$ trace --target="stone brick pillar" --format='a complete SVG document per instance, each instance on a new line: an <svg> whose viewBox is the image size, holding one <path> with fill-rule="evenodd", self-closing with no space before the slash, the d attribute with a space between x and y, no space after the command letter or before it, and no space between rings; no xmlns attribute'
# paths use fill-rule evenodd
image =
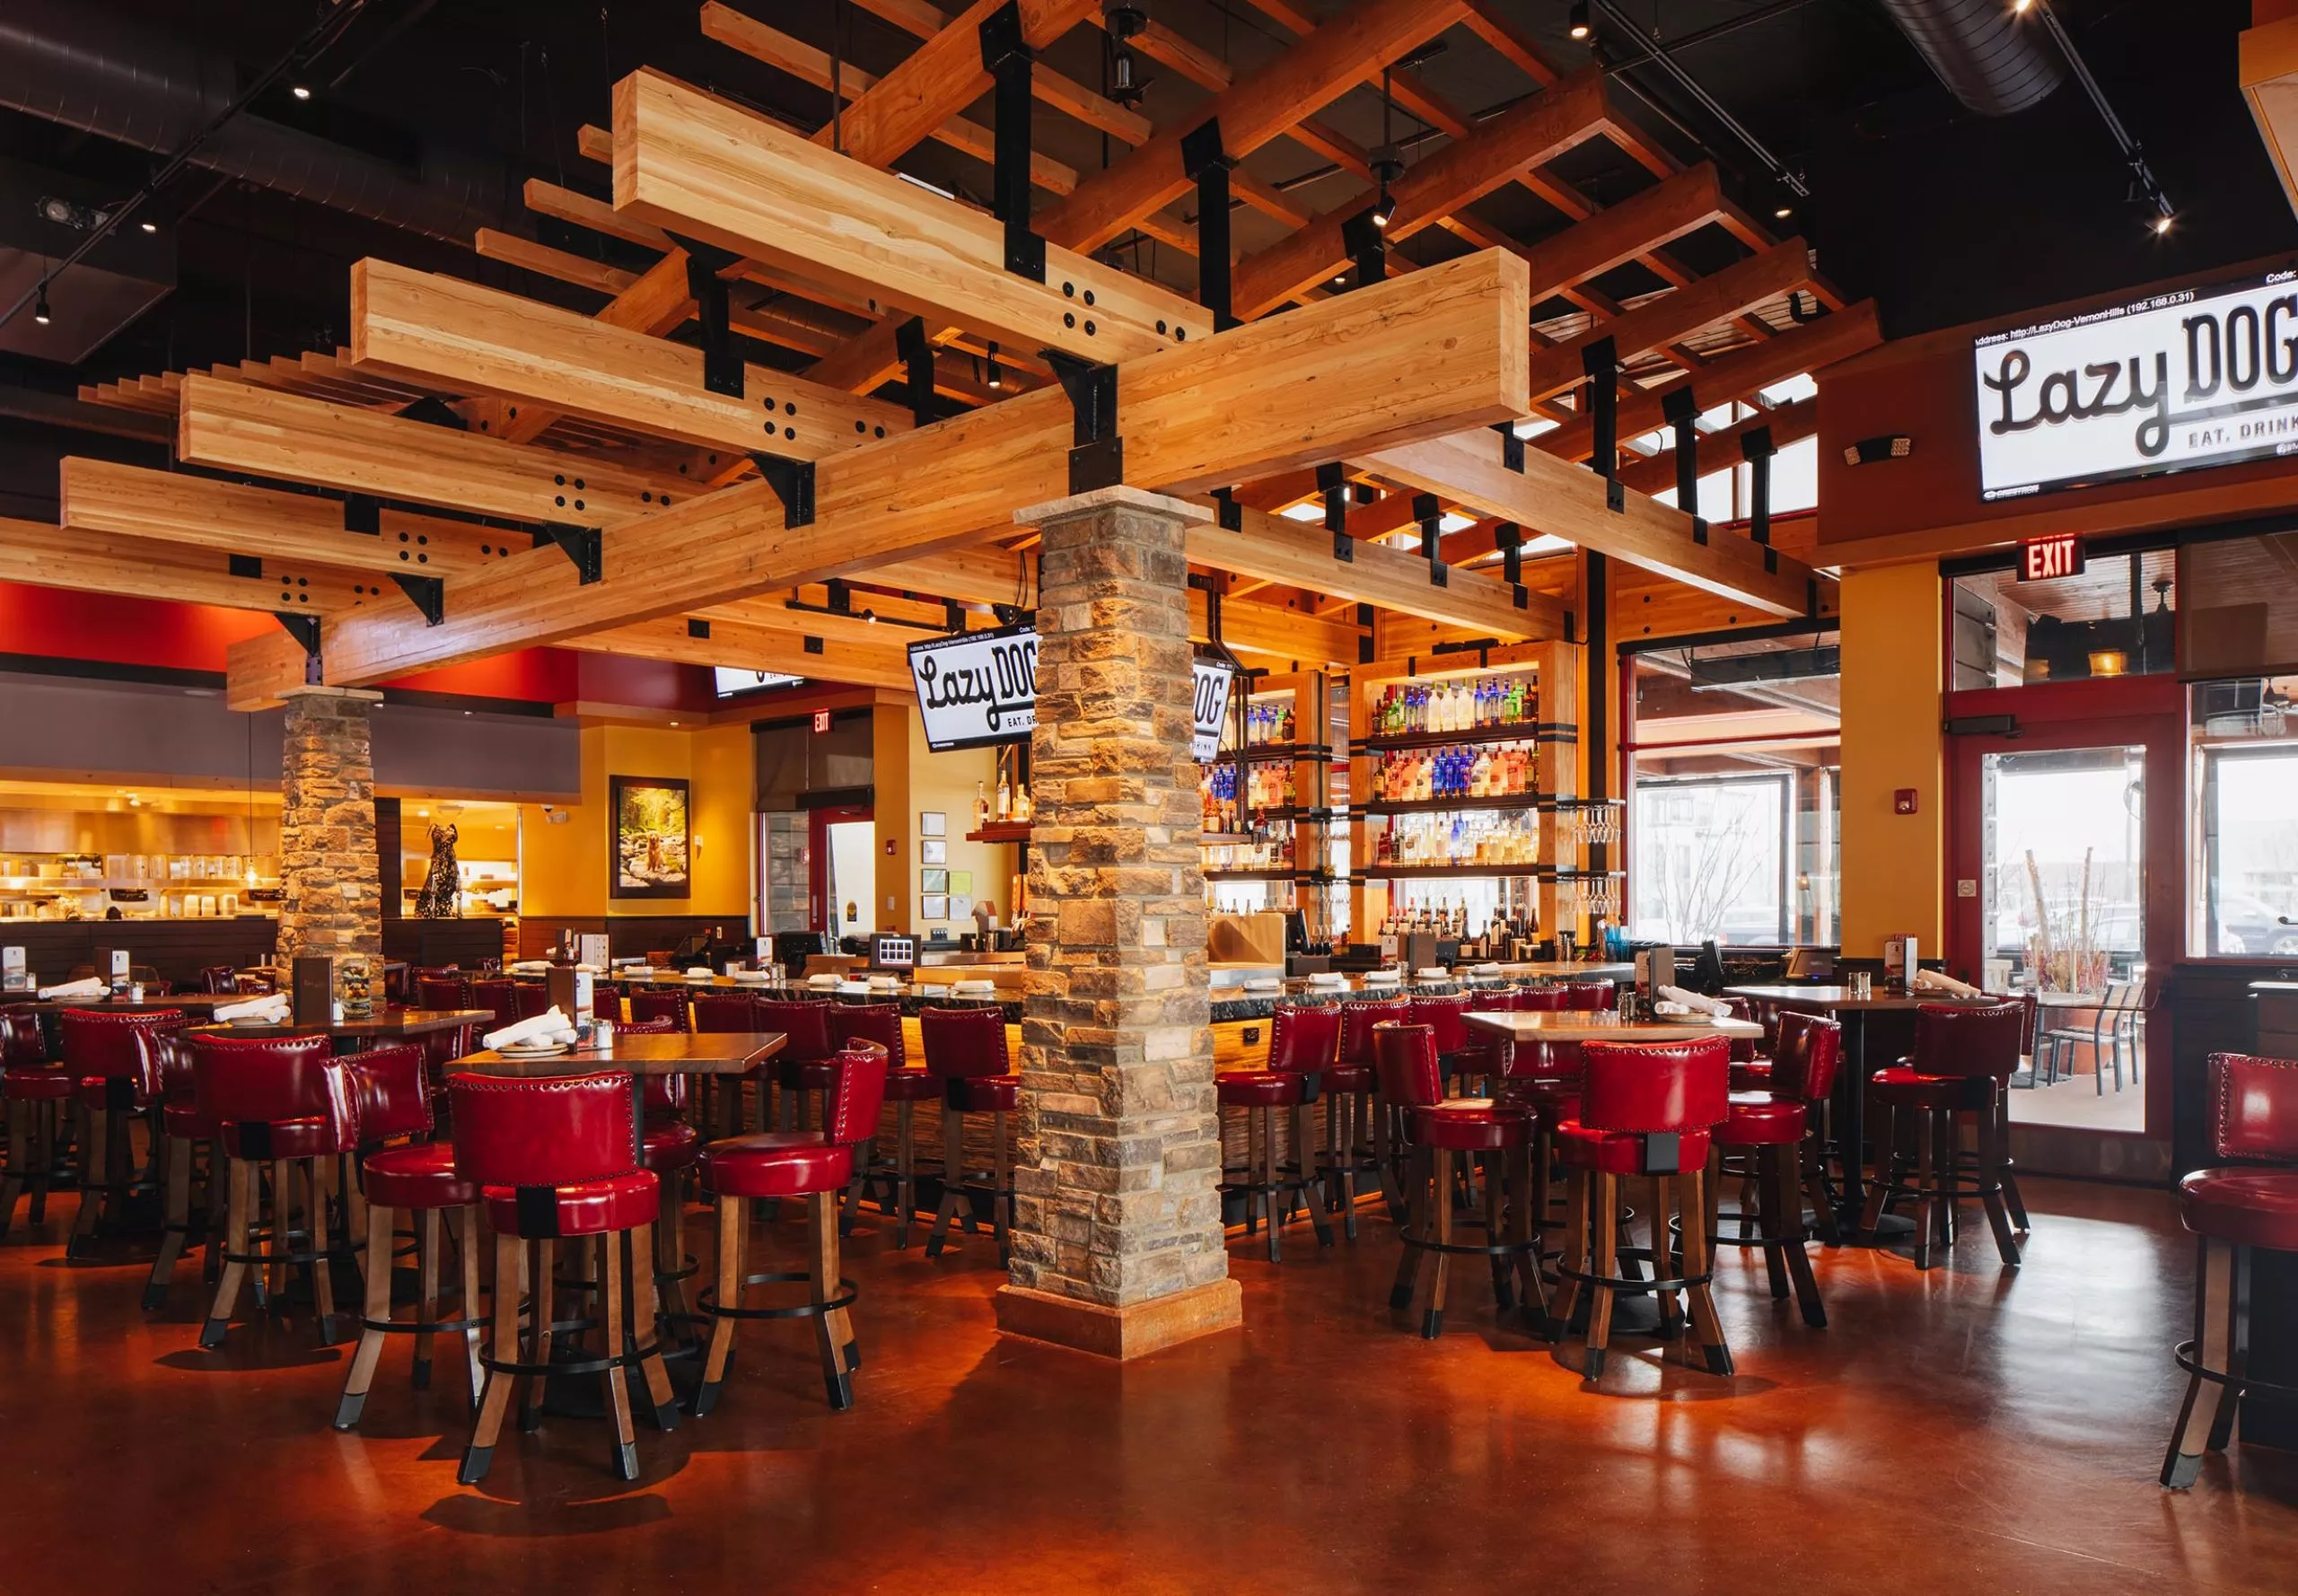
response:
<svg viewBox="0 0 2298 1596"><path fill-rule="evenodd" d="M1184 529L1209 514L1187 503L1120 487L1040 505L1015 517L1042 530L1027 983L1023 1012L1015 1216L1009 1282L997 1294L999 1326L1008 1331L1125 1359L1241 1322L1241 1290L1227 1276L1218 1191L1220 1145L1215 1100L1197 770L1191 758L1192 689Z"/></svg>
<svg viewBox="0 0 2298 1596"><path fill-rule="evenodd" d="M382 899L374 808L370 707L382 695L357 689L305 686L285 694L280 864L284 893L276 956L284 962L298 954L381 956Z"/></svg>

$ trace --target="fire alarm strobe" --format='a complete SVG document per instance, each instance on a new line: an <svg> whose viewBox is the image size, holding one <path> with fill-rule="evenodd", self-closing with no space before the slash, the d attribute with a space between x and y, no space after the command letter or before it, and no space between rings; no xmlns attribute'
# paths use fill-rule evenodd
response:
<svg viewBox="0 0 2298 1596"><path fill-rule="evenodd" d="M1894 813L1901 815L1913 815L1918 812L1918 796L1916 788L1904 788L1895 790L1893 797Z"/></svg>

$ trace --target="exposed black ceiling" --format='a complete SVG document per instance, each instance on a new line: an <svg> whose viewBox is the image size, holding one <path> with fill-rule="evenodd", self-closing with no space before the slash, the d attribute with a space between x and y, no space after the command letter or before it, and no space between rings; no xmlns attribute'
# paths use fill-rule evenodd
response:
<svg viewBox="0 0 2298 1596"><path fill-rule="evenodd" d="M1618 0L1620 9L1660 38L1711 96L1805 180L1811 196L1793 223L1817 249L1820 270L1853 297L1874 296L1894 337L2298 248L2298 232L2235 86L2235 37L2249 17L2241 0L2057 0L2058 13L2178 208L2168 235L2151 232L2118 151L2087 99L2071 81L2029 111L1990 119L1958 105L1874 0ZM695 1L373 0L308 103L274 95L262 115L399 159L430 141L501 167L511 228L587 254L620 247L515 210L518 180L531 174L603 195L605 172L574 152L577 126L605 121L608 84L639 64L653 64L811 127L829 116L828 94L700 37ZM460 270L575 303L595 303L422 237L196 170L176 180L158 210L177 247L177 288L83 363L82 379L331 346L344 332L346 267L365 252ZM311 24L313 0L255 0L188 9L173 0L87 0L86 9L173 33L259 67ZM0 113L0 155L127 193L153 164L145 153L11 110ZM1622 99L1664 145L1753 177L1761 166L1714 118L1647 65L1616 67ZM909 35L836 0L733 0L788 31L881 73L915 48ZM1156 17L1245 70L1283 50L1291 36L1242 0L1150 0ZM1430 85L1465 109L1485 110L1526 93L1530 82L1463 28L1418 70ZM1319 209L1340 206L1362 185L1283 139L1251 158L1252 171ZM1504 12L1562 64L1585 60L1589 48L1566 37L1566 0L1500 0ZM1122 153L1078 124L1039 108L1039 145L1084 171ZM1650 179L1624 158L1590 153L1564 168L1597 200L1611 203ZM1144 111L1166 127L1183 120L1205 92L1151 61ZM986 196L987 169L930 144L903 162L922 177ZM1048 64L1088 83L1103 81L1103 34L1082 27L1048 53ZM1521 193L1503 192L1478 207L1492 222L1528 239L1562 224ZM1382 136L1379 95L1358 88L1322 115L1368 145ZM1194 263L1148 244L1141 266L1186 287ZM1603 20L1599 42L1614 63L1633 63L1638 39ZM1264 244L1278 224L1241 211L1238 246ZM1431 259L1462 246L1433 228L1404 247ZM19 365L4 375L51 386L74 373ZM1395 131L1411 154L1419 126L1400 111ZM1298 0L1302 11L1329 15L1341 0Z"/></svg>

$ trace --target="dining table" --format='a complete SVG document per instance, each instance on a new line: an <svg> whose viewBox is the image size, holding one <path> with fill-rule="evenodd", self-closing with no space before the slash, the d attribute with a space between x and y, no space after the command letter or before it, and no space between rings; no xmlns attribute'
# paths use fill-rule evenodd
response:
<svg viewBox="0 0 2298 1596"><path fill-rule="evenodd" d="M787 1039L778 1032L704 1032L637 1035L617 1033L607 1047L585 1040L549 1053L520 1055L486 1048L447 1064L447 1072L513 1078L553 1078L625 1071L632 1076L634 1167L644 1166L645 1085L648 1077L683 1074L741 1076L783 1051Z"/></svg>
<svg viewBox="0 0 2298 1596"><path fill-rule="evenodd" d="M342 1042L371 1044L410 1040L430 1034L492 1022L494 1011L483 1009L427 1009L412 1007L388 1009L364 1017L307 1022L293 1021L251 1024L239 1022L203 1023L186 1027L190 1036L258 1039L325 1035Z"/></svg>
<svg viewBox="0 0 2298 1596"><path fill-rule="evenodd" d="M1670 1042L1716 1037L1730 1039L1758 1039L1765 1033L1760 1024L1730 1016L1687 1015L1624 1020L1614 1011L1478 1011L1471 1008L1464 1017L1469 1026L1519 1042L1583 1043L1592 1041Z"/></svg>

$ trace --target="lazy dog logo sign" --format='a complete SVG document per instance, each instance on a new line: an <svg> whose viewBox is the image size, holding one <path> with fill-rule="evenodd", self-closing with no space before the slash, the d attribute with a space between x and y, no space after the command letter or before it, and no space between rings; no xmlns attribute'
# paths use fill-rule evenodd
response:
<svg viewBox="0 0 2298 1596"><path fill-rule="evenodd" d="M2284 270L2223 286L2157 295L2136 303L1981 338L1973 346L1982 496L1988 501L2298 452L2298 271Z"/></svg>

